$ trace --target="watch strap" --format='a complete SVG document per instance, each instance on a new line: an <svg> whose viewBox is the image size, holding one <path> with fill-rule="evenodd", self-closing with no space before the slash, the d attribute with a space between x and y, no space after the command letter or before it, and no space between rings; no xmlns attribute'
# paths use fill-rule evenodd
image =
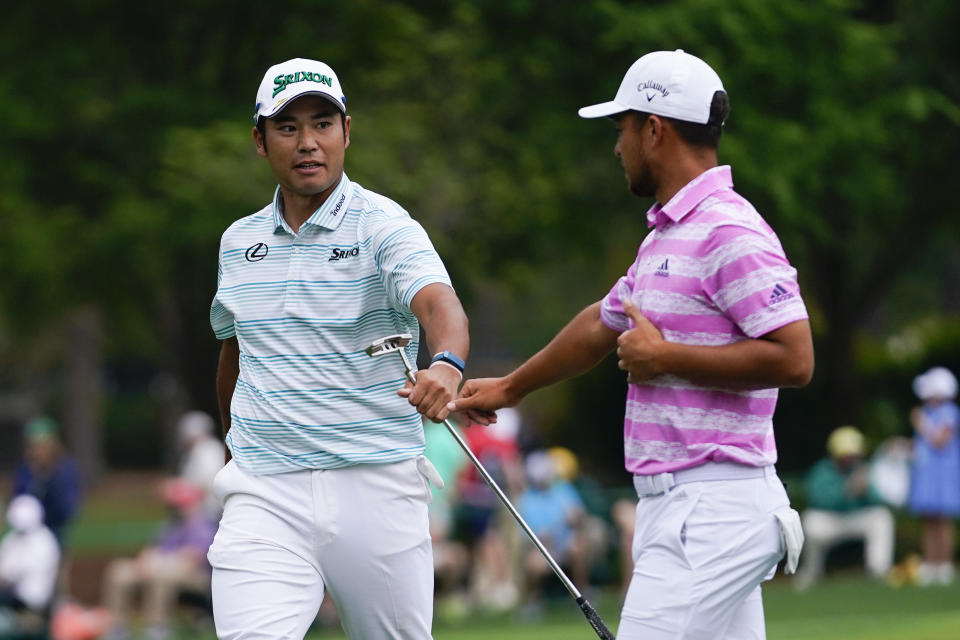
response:
<svg viewBox="0 0 960 640"><path fill-rule="evenodd" d="M465 368L465 361L450 351L445 350L434 355L431 360L431 364L438 362L443 362L451 365L463 373Z"/></svg>

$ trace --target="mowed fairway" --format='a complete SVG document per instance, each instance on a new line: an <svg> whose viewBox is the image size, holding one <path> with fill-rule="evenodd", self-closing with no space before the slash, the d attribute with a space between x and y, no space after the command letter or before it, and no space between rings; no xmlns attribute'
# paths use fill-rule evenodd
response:
<svg viewBox="0 0 960 640"><path fill-rule="evenodd" d="M840 639L855 640L952 640L960 638L960 586L938 587L894 589L858 578L836 578L803 593L795 593L786 582L771 585L765 591L768 637L772 640Z"/></svg>
<svg viewBox="0 0 960 640"><path fill-rule="evenodd" d="M960 581L949 587L909 587L898 589L868 581L853 569L841 574L836 574L809 591L798 594L781 575L763 587L769 640L960 640ZM120 477L92 494L70 541L75 556L73 573L75 594L90 605L100 598L102 563L97 558L119 555L132 555L148 541L162 522L163 512L151 492L159 477L128 475ZM554 586L559 597L552 599L545 615L536 621L522 621L508 614L494 616L475 614L451 623L443 615L448 608L438 605L434 634L436 640L588 640L596 637L572 600L567 597L558 584ZM612 629L618 623L619 595L612 591L605 591L599 596L588 596ZM214 640L212 629L192 632L182 628L176 637L182 640ZM309 633L309 640L334 640L346 637L338 630L329 629ZM83 571L83 557L92 557L96 571Z"/></svg>
<svg viewBox="0 0 960 640"><path fill-rule="evenodd" d="M804 593L796 593L787 581L779 579L765 587L768 640L960 640L960 586L894 589L856 577L835 577ZM546 616L537 622L520 622L509 617L471 617L452 626L438 621L434 630L436 640L585 640L597 637L579 614L574 602L553 601ZM610 594L599 607L604 618L613 628L617 621L617 605ZM311 640L343 638L343 634L328 631L309 634Z"/></svg>

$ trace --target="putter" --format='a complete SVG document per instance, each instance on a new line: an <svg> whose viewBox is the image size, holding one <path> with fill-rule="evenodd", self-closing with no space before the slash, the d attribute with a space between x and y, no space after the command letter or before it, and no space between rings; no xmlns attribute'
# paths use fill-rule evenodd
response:
<svg viewBox="0 0 960 640"><path fill-rule="evenodd" d="M450 422L446 418L443 422L449 432L466 454L481 475L513 517L527 536L544 557L551 568L577 603L588 622L601 640L615 640L614 634L610 631L594 608L586 599L562 569L489 473ZM365 350L368 356L377 356L393 352L397 352L402 360L406 376L412 383L416 383L415 376L403 348L410 343L412 338L410 334L396 334L376 340Z"/></svg>

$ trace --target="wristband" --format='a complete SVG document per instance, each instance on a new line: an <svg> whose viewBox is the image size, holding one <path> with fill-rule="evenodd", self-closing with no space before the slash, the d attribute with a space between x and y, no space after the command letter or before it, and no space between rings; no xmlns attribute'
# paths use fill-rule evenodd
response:
<svg viewBox="0 0 960 640"><path fill-rule="evenodd" d="M462 381L464 375L462 371L454 365L446 361L442 360L437 361L432 363L429 368L432 368L437 365L449 368L457 372Z"/></svg>
<svg viewBox="0 0 960 640"><path fill-rule="evenodd" d="M465 362L455 354L449 351L445 350L434 355L431 360L431 364L438 362L444 362L456 368L462 375L465 368Z"/></svg>

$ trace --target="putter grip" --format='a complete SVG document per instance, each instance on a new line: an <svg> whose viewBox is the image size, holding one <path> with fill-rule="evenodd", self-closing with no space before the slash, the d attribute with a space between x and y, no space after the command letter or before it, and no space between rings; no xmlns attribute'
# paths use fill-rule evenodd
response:
<svg viewBox="0 0 960 640"><path fill-rule="evenodd" d="M615 636L606 626L592 605L587 601L585 597L581 596L576 601L588 622L601 640L615 640Z"/></svg>

